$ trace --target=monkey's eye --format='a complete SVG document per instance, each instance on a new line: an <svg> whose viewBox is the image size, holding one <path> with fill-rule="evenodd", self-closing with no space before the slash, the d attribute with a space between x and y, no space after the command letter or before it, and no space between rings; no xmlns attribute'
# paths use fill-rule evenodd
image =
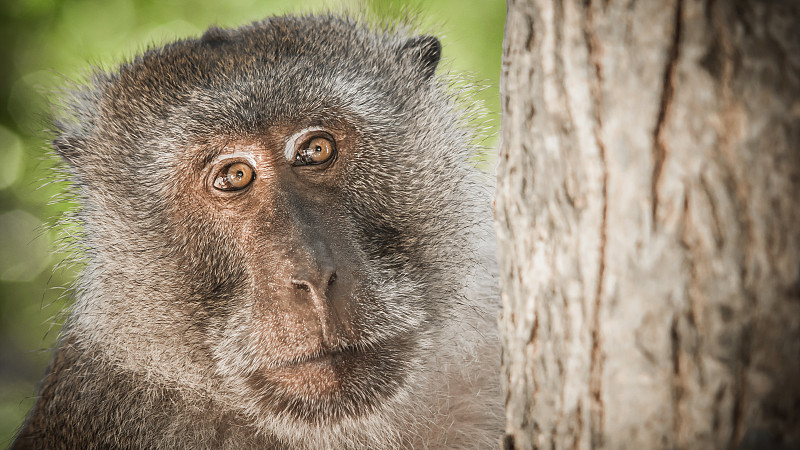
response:
<svg viewBox="0 0 800 450"><path fill-rule="evenodd" d="M336 150L333 140L325 137L316 136L312 138L301 145L297 151L293 163L294 166L307 165L317 165L322 164L330 160L334 155Z"/></svg>
<svg viewBox="0 0 800 450"><path fill-rule="evenodd" d="M222 168L217 174L213 184L216 189L227 191L236 191L244 188L251 184L255 177L254 169L248 164L241 162L236 162Z"/></svg>

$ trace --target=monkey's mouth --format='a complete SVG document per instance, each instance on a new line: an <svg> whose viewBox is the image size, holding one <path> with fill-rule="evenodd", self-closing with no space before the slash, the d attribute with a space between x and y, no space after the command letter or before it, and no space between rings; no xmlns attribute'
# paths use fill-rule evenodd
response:
<svg viewBox="0 0 800 450"><path fill-rule="evenodd" d="M349 345L336 349L290 359L265 367L250 379L251 386L257 389L263 405L273 410L289 414L299 420L315 422L337 420L343 417L351 417L359 415L396 393L404 383L407 366L415 353L414 346L404 339L388 341L382 345Z"/></svg>
<svg viewBox="0 0 800 450"><path fill-rule="evenodd" d="M295 367L301 367L306 365L333 364L341 363L346 359L355 357L360 351L355 345L348 345L339 348L328 350L324 350L304 356L297 357L281 361L272 366L267 370L272 370Z"/></svg>
<svg viewBox="0 0 800 450"><path fill-rule="evenodd" d="M264 369L263 373L267 379L282 386L286 391L295 395L306 396L335 396L340 392L346 389L346 385L351 382L358 372L368 365L371 359L375 357L375 352L352 345L348 345L337 349L327 350L282 361Z"/></svg>

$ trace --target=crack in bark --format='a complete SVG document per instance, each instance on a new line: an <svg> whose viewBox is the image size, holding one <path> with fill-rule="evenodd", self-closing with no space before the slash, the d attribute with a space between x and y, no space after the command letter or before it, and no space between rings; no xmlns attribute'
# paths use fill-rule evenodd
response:
<svg viewBox="0 0 800 450"><path fill-rule="evenodd" d="M697 306L696 290L701 288L698 279L696 263L694 258L699 250L689 235L693 225L691 214L691 185L684 184L684 198L683 213L680 242L684 250L684 258L688 271L688 279L685 292L687 302L685 310L676 312L670 327L673 369L672 392L673 446L680 448L686 447L687 428L692 429L691 418L685 418L682 409L687 397L691 398L695 392L691 392L690 373L691 366L681 364L681 352L689 353L691 359L686 361L693 361L700 387L705 388L705 378L703 366L703 360L700 353L700 335L697 322ZM713 204L713 198L706 181L701 173L701 188L709 202ZM685 324L688 328L682 334L679 327L681 318L685 319ZM689 344L684 346L683 334L688 335Z"/></svg>
<svg viewBox="0 0 800 450"><path fill-rule="evenodd" d="M576 410L577 424L577 428L572 435L573 440L571 448L574 450L580 449L581 437L583 432L583 428L582 403L580 399L578 399Z"/></svg>
<svg viewBox="0 0 800 450"><path fill-rule="evenodd" d="M678 329L679 325L679 317L677 313L672 316L670 328L671 356L673 372L672 389L672 400L673 440L672 445L679 448L682 446L677 442L680 438L683 426L681 412L680 410L684 392L682 381L680 352L681 342L681 337Z"/></svg>
<svg viewBox="0 0 800 450"><path fill-rule="evenodd" d="M602 137L602 95L603 73L599 54L601 50L594 28L594 14L592 2L587 1L584 34L586 42L589 60L595 70L594 78L590 83L590 90L593 100L593 108L595 123L594 130L594 136L599 153L602 172L602 210L600 235L599 262L593 312L591 320L591 335L592 345L590 357L590 369L589 380L590 402L589 410L590 418L590 444L592 448L603 447L604 419L605 411L602 396L602 378L603 366L602 345L600 329L600 308L604 283L607 236L608 184L608 172L605 147Z"/></svg>
<svg viewBox="0 0 800 450"><path fill-rule="evenodd" d="M564 109L566 114L566 120L562 121L561 133L557 133L560 141L561 142L568 140L571 151L580 146L575 144L575 120L570 106L569 95L566 85L566 76L564 68L563 47L564 23L564 7L562 2L554 2L554 50L555 70L556 78L563 102ZM570 158L564 155L561 159L569 169L565 169L568 175L563 177L562 184L564 196L570 207L575 207L575 201L567 183L571 177L571 170ZM564 144L558 147L563 150ZM562 140L562 136L568 138Z"/></svg>
<svg viewBox="0 0 800 450"><path fill-rule="evenodd" d="M739 361L734 380L734 402L732 410L733 430L729 444L730 448L736 447L736 443L740 443L743 436L746 398L748 393L747 388L747 384L745 379L750 361L752 337L752 319L742 329L740 338Z"/></svg>
<svg viewBox="0 0 800 450"><path fill-rule="evenodd" d="M651 183L652 217L652 222L654 229L657 225L657 212L659 200L658 195L658 186L667 154L667 150L663 134L667 116L674 97L674 84L675 70L680 54L680 46L682 31L682 20L683 0L677 0L675 11L672 41L670 45L667 62L665 67L658 115L653 134L653 171Z"/></svg>
<svg viewBox="0 0 800 450"><path fill-rule="evenodd" d="M737 179L734 149L735 136L731 135L739 128L736 116L734 94L731 86L734 76L734 45L728 32L728 27L721 10L724 4L714 1L708 7L713 29L722 52L722 71L719 83L719 87L722 106L720 113L723 123L722 131L719 135L718 149L723 158L720 166L724 171L724 181L733 195L735 214L741 227L737 246L743 251L740 271L741 289L747 308L754 313L747 315L742 324L739 337L737 361L732 390L733 400L731 415L732 430L728 446L732 448L741 443L746 428L747 402L749 394L747 376L751 362L753 340L757 312L757 298L753 288L748 265L752 258L752 247L755 241L753 224L749 215L747 179Z"/></svg>
<svg viewBox="0 0 800 450"><path fill-rule="evenodd" d="M526 15L525 18L527 22L527 27L528 33L526 37L524 47L527 53L532 53L535 36L535 29L532 16Z"/></svg>
<svg viewBox="0 0 800 450"><path fill-rule="evenodd" d="M566 85L566 79L564 57L564 24L565 18L564 5L560 2L553 2L554 60L555 64L554 68L561 100L566 117L562 122L561 131L558 135L559 139L559 146L564 163L568 165L572 155L576 150L574 131L574 118L570 106L570 97ZM560 424L566 419L568 425L572 414L567 409L565 402L566 388L569 382L567 371L564 362L565 355L557 355L555 358L559 373L560 386L559 399L559 406L556 412L556 418L551 422L555 425L549 430L553 448L557 448L556 438L565 439L558 429ZM571 329L570 316L566 296L561 294L563 311L563 326L565 331L564 342L569 342ZM566 174L563 178L562 185L564 196L571 205L573 202L567 184L570 175Z"/></svg>
<svg viewBox="0 0 800 450"><path fill-rule="evenodd" d="M707 199L712 220L710 226L715 245L718 251L723 248L725 242L722 230L722 223L715 199L709 182L705 173L701 172L699 177L700 187Z"/></svg>

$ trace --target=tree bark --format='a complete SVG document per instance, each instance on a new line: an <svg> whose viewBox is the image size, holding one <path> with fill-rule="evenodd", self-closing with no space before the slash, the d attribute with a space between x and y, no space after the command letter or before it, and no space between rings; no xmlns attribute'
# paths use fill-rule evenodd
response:
<svg viewBox="0 0 800 450"><path fill-rule="evenodd" d="M502 84L503 131L497 174L496 224L504 311L501 323L507 425L505 445L510 448L800 448L800 2L793 0L751 1L633 0L615 1L508 0Z"/></svg>

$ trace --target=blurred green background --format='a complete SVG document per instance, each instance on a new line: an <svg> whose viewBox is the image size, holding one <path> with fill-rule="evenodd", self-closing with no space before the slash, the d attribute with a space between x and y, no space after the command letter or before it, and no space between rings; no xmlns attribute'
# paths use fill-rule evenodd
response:
<svg viewBox="0 0 800 450"><path fill-rule="evenodd" d="M109 67L143 50L180 37L196 36L210 25L237 26L274 14L341 9L334 1L243 0L213 1L58 0L6 0L0 3L0 82L0 448L6 448L31 405L59 329L58 313L69 300L69 286L77 269L57 266L65 255L55 250L59 230L52 226L71 204L53 199L67 186L48 182L52 177L53 162L47 151L48 101L71 80L81 80L90 65ZM418 14L422 30L433 32L442 39L444 62L440 68L465 74L467 80L486 87L477 94L488 112L488 138L483 145L492 150L496 145L500 119L498 90L505 11L505 0L366 1L358 9L367 9L379 17L399 17L409 10Z"/></svg>

